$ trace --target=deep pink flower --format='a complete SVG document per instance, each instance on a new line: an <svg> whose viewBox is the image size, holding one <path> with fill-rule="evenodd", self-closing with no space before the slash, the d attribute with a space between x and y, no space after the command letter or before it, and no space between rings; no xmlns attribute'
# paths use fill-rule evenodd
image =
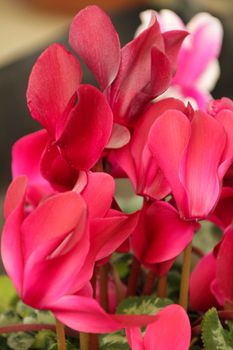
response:
<svg viewBox="0 0 233 350"><path fill-rule="evenodd" d="M232 255L233 247L233 230L231 224L225 231L222 239L211 252L199 261L192 273L190 281L190 305L193 310L204 311L213 306L222 307L226 304L233 304L233 280L232 275L233 253Z"/></svg>
<svg viewBox="0 0 233 350"><path fill-rule="evenodd" d="M178 305L171 305L166 307L157 314L156 314L154 322L147 326L144 336L143 337L139 328L127 328L127 335L130 346L132 350L188 350L190 345L191 333L191 329L188 316L187 315L183 308Z"/></svg>
<svg viewBox="0 0 233 350"><path fill-rule="evenodd" d="M1 249L3 261L6 269L23 301L27 304L40 309L49 309L66 324L81 331L106 332L121 328L126 324L141 324L152 320L143 316L142 318L130 320L106 314L96 301L92 299L92 289L90 283L95 262L108 256L129 236L136 224L137 214L128 216L120 212L109 209L114 189L112 178L106 174L98 173L94 174L90 173L87 180L91 187L82 189L83 197L75 191L70 191L52 196L44 200L34 209L28 208L25 199L25 194L27 187L26 177L17 177L8 189L5 204L5 212L6 222L3 231ZM95 200L88 205L91 194ZM103 190L98 189L101 184Z"/></svg>
<svg viewBox="0 0 233 350"><path fill-rule="evenodd" d="M179 53L176 73L172 82L171 86L165 94L166 97L175 97L189 100L194 106L205 110L207 103L211 98L210 92L214 87L219 76L220 70L217 59L219 55L221 47L223 34L223 29L219 20L207 13L198 13L189 22L186 27L180 18L173 12L169 10L162 10L158 13L156 13L160 26L162 32L165 33L170 30L186 30L191 34L184 40ZM137 35L147 28L151 23L151 18L156 12L152 10L147 10L140 14L142 25L138 28Z"/></svg>
<svg viewBox="0 0 233 350"><path fill-rule="evenodd" d="M164 92L169 86L175 70L177 55L182 42L187 34L186 31L170 31L162 35L155 15L149 26L144 32L121 49L118 35L113 26L109 18L101 9L96 6L89 6L78 13L74 19L70 29L70 45L84 61L93 73L100 87L104 91L113 111L115 120L126 125L133 122L138 115L152 99Z"/></svg>
<svg viewBox="0 0 233 350"><path fill-rule="evenodd" d="M158 275L165 274L169 269L174 260L192 240L196 227L196 223L191 221L185 221L181 219L178 212L172 205L167 202L155 201L150 204L146 203L141 211L137 226L133 232L131 238L131 243L134 254L140 262L156 271ZM160 263L165 263L165 265L159 267Z"/></svg>
<svg viewBox="0 0 233 350"><path fill-rule="evenodd" d="M180 215L185 218L203 218L207 217L216 205L221 193L222 182L223 178L231 164L233 159L233 113L225 110L218 114L215 118L204 112L197 111L191 120L182 112L175 110L168 110L155 120L151 129L149 137L149 147L170 186L180 212Z"/></svg>
<svg viewBox="0 0 233 350"><path fill-rule="evenodd" d="M140 195L147 196L153 199L159 200L164 198L171 190L168 183L148 146L149 137L150 130L155 120L166 111L170 109L175 109L187 114L189 113L189 108L186 108L182 102L176 99L168 98L157 102L151 105L145 113L140 118L134 127L130 142L125 146L120 149L111 151L109 157L114 169L117 166L125 172L130 179L134 187L135 192Z"/></svg>

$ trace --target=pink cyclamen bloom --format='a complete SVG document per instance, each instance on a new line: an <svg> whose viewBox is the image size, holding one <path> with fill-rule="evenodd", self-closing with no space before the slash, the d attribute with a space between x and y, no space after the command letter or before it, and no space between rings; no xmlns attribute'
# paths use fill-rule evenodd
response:
<svg viewBox="0 0 233 350"><path fill-rule="evenodd" d="M175 259L192 240L195 230L197 227L195 222L191 221L185 221L181 219L178 212L172 205L167 202L157 201L150 203L144 203L144 206L140 213L138 222L131 236L131 244L134 254L141 263L155 271L161 276L165 274L170 268Z"/></svg>
<svg viewBox="0 0 233 350"><path fill-rule="evenodd" d="M166 111L170 109L175 109L187 114L192 113L190 106L186 107L181 101L173 98L170 98L161 100L151 105L135 124L131 139L129 143L120 149L116 150L112 150L109 154L109 159L113 167L113 173L116 166L125 172L130 179L134 187L135 192L140 195L147 196L153 199L160 200L170 193L171 189L148 146L150 129L157 118Z"/></svg>
<svg viewBox="0 0 233 350"><path fill-rule="evenodd" d="M200 111L196 111L192 118L188 118L184 113L176 110L168 110L155 120L150 131L149 138L149 148L156 159L158 165L162 171L171 189L181 216L187 219L194 218L204 218L209 215L216 205L221 193L222 181L233 160L233 113L230 111L223 110L214 117L206 113Z"/></svg>
<svg viewBox="0 0 233 350"><path fill-rule="evenodd" d="M173 29L182 30L187 30L190 34L184 41L181 47L179 54L176 73L172 82L171 88L165 94L166 97L176 97L190 101L194 107L205 110L207 102L211 99L210 91L213 89L219 76L220 72L219 64L217 59L219 55L221 47L223 34L223 29L219 20L207 13L200 13L194 16L186 26L178 16L173 12L169 10L162 10L157 15L162 32L166 32ZM137 35L147 28L155 11L148 10L141 13L142 24L137 31Z"/></svg>
<svg viewBox="0 0 233 350"><path fill-rule="evenodd" d="M124 125L132 124L142 111L152 99L161 94L168 88L175 70L177 55L182 42L187 34L185 30L172 30L162 34L155 16L153 16L150 25L144 32L121 49L118 35L109 18L98 6L89 6L78 13L74 19L70 29L70 45L84 61L88 67L93 73L99 85L104 92L114 113L114 119Z"/></svg>
<svg viewBox="0 0 233 350"><path fill-rule="evenodd" d="M144 336L143 337L139 328L130 328L126 329L128 341L131 349L134 350L188 350L190 345L191 335L191 329L189 319L184 309L178 305L170 305L165 308L155 315L155 321L147 326Z"/></svg>
<svg viewBox="0 0 233 350"><path fill-rule="evenodd" d="M25 195L27 188L27 182L25 177L18 177L13 181L8 190L5 202L5 214L6 220L2 236L1 249L2 257L6 270L13 282L19 295L25 303L39 309L51 310L62 322L77 330L91 332L110 332L130 324L142 325L151 321L150 317L143 316L135 319L126 318L105 313L96 300L92 299L92 288L90 282L95 262L108 256L127 239L134 228L137 220L137 215L128 216L122 213L109 209L111 193L111 177L106 174L98 173L89 175L90 188L83 189L83 196L74 191L70 191L51 196L43 201L35 208L30 210L25 200ZM90 195L94 196L98 193L95 188L96 184L102 185L103 181L109 190L104 191L88 206Z"/></svg>
<svg viewBox="0 0 233 350"><path fill-rule="evenodd" d="M230 304L233 305L233 285L232 270L233 256L232 252L233 248L233 230L231 225L225 231L221 242L214 248L215 249L199 261L192 273L190 281L190 305L193 310L204 311L213 306L222 307L226 304Z"/></svg>

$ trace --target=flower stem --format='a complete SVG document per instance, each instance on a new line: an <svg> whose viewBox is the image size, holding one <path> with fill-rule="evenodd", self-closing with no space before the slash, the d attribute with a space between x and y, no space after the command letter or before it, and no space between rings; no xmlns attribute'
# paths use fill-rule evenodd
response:
<svg viewBox="0 0 233 350"><path fill-rule="evenodd" d="M64 326L60 321L56 319L56 329L58 344L58 350L66 350L66 346L65 333Z"/></svg>
<svg viewBox="0 0 233 350"><path fill-rule="evenodd" d="M133 261L131 267L131 271L128 282L127 296L132 296L136 294L137 283L138 281L138 276L140 271L140 267L141 265L139 261L134 256Z"/></svg>
<svg viewBox="0 0 233 350"><path fill-rule="evenodd" d="M179 304L186 310L187 310L188 304L188 295L189 285L190 267L191 263L192 245L192 241L184 250L184 255L183 259L182 272L181 278L180 291Z"/></svg>
<svg viewBox="0 0 233 350"><path fill-rule="evenodd" d="M80 332L80 350L89 350L90 338L89 334L88 333Z"/></svg>
<svg viewBox="0 0 233 350"><path fill-rule="evenodd" d="M101 266L99 270L100 278L100 303L104 310L107 311L108 311L108 265L106 264L102 266Z"/></svg>
<svg viewBox="0 0 233 350"><path fill-rule="evenodd" d="M117 299L117 303L119 303L123 300L125 296L125 292L122 287L122 283L118 272L116 267L112 264L110 265L111 269L111 272L114 282L116 290Z"/></svg>
<svg viewBox="0 0 233 350"><path fill-rule="evenodd" d="M143 291L143 295L150 295L152 293L155 283L156 273L154 271L150 270L147 274L147 277L146 275Z"/></svg>
<svg viewBox="0 0 233 350"><path fill-rule="evenodd" d="M165 276L160 277L158 281L157 294L158 297L161 298L165 298L167 295L167 275L163 275Z"/></svg>

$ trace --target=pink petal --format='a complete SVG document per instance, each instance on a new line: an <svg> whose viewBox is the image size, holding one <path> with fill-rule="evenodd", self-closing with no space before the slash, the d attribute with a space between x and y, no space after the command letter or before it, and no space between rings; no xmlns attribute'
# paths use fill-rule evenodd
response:
<svg viewBox="0 0 233 350"><path fill-rule="evenodd" d="M41 130L25 136L20 139L13 145L12 152L12 170L13 178L23 174L27 176L29 182L29 186L27 194L28 199L31 203L36 205L42 198L48 195L53 192L51 187L47 180L44 179L40 171L40 164L43 154L48 142L49 138L47 133L45 130Z"/></svg>
<svg viewBox="0 0 233 350"><path fill-rule="evenodd" d="M121 324L113 319L102 309L96 300L89 298L81 296L64 296L64 297L55 302L51 305L51 309L57 318L62 322L73 329L83 332L102 333L112 332L121 328L123 328Z"/></svg>
<svg viewBox="0 0 233 350"><path fill-rule="evenodd" d="M216 121L217 119L223 126L225 130L227 138L226 143L226 144L222 158L222 160L221 164L219 168L219 175L221 179L225 174L232 163L233 159L233 111L227 110L221 110L216 117Z"/></svg>
<svg viewBox="0 0 233 350"><path fill-rule="evenodd" d="M161 33L160 32L159 26L156 20L154 20L154 24L125 46L122 50L122 58L121 63L117 77L112 86L111 93L111 103L113 106L114 113L119 120L125 116L131 102L137 95L143 89L147 86L151 79L151 51L152 47L156 47L160 51L164 51L164 45Z"/></svg>
<svg viewBox="0 0 233 350"><path fill-rule="evenodd" d="M221 46L223 32L222 27L220 21L216 18L208 14L204 13L200 13L194 17L187 27L187 28L191 33L189 37L185 41L186 46L181 49L181 53L176 76L175 77L175 83L185 86L190 86L194 84L194 83L206 69L209 63L218 57Z"/></svg>
<svg viewBox="0 0 233 350"><path fill-rule="evenodd" d="M226 135L222 126L213 118L202 112L196 112L191 124L192 131L182 169L180 172L180 176L188 194L189 202L189 215L192 217L204 217L209 214L215 205L220 193L220 182L217 176L217 172L226 142Z"/></svg>
<svg viewBox="0 0 233 350"><path fill-rule="evenodd" d="M233 231L231 227L225 232L217 257L216 278L216 280L220 290L223 295L226 302L230 302L233 303L233 281L232 272L233 256L232 251L233 253Z"/></svg>
<svg viewBox="0 0 233 350"><path fill-rule="evenodd" d="M46 180L50 183L52 187L58 191L64 191L72 189L76 183L78 176L78 171L70 166L66 161L62 155L58 147L54 142L49 142L43 154L41 161L40 167L41 173Z"/></svg>
<svg viewBox="0 0 233 350"><path fill-rule="evenodd" d="M120 44L118 35L113 26L109 17L97 6L88 6L77 14L72 23L70 29L69 41L71 46L83 60L87 64L88 68L92 71L98 83L103 90L109 86L115 78L119 69L120 59Z"/></svg>
<svg viewBox="0 0 233 350"><path fill-rule="evenodd" d="M68 123L67 123L63 133L57 143L61 150L62 154L69 164L73 167L80 170L88 170L97 162L104 148L108 142L112 131L113 115L105 97L96 88L89 85L82 85L78 90L78 103L71 112Z"/></svg>
<svg viewBox="0 0 233 350"><path fill-rule="evenodd" d="M116 216L109 215L111 216L99 219L93 219L90 224L91 240L91 250L96 251L97 255L96 259L99 260L104 258L108 256L114 252L130 235L135 228L138 218L138 213L132 214L128 216L116 211Z"/></svg>
<svg viewBox="0 0 233 350"><path fill-rule="evenodd" d="M131 238L132 246L135 254L142 263L151 264L160 263L174 258L179 255L192 239L196 225L192 222L184 221L180 218L176 209L166 202L161 202L157 201L152 203L152 205L145 205L139 219L138 224Z"/></svg>
<svg viewBox="0 0 233 350"><path fill-rule="evenodd" d="M111 176L106 173L100 173L102 172L96 173L88 172L87 176L87 184L85 188L82 192L82 196L86 202L88 207L89 218L96 218L105 216L111 205L115 189L115 184L114 180Z"/></svg>
<svg viewBox="0 0 233 350"><path fill-rule="evenodd" d="M156 316L156 321L153 323L147 326L146 332L144 338L145 350L154 350L156 345L156 350L188 350L190 345L191 335L191 329L189 319L187 314L181 306L177 305L170 305L165 308L159 312Z"/></svg>
<svg viewBox="0 0 233 350"><path fill-rule="evenodd" d="M82 72L80 64L77 59L60 44L53 44L43 52L36 62L32 70L29 80L27 96L28 105L33 118L40 122L48 131L53 137L61 133L65 120L62 119L65 118L64 113L70 100L80 84Z"/></svg>
<svg viewBox="0 0 233 350"><path fill-rule="evenodd" d="M190 280L190 306L193 310L205 312L210 308L217 305L216 299L213 294L211 290L211 285L216 277L216 259L213 253L211 252L199 261L192 272Z"/></svg>
<svg viewBox="0 0 233 350"><path fill-rule="evenodd" d="M168 110L159 117L154 123L149 134L149 140L148 144L150 149L169 184L173 193L182 216L185 215L187 211L187 201L184 189L179 177L180 167L181 162L189 141L191 130L190 124L188 119L182 112L175 110Z"/></svg>
<svg viewBox="0 0 233 350"><path fill-rule="evenodd" d="M17 177L11 184L9 188L6 196L5 205L5 212L6 220L5 225L3 229L1 243L1 254L3 263L7 273L12 280L15 286L18 293L20 294L22 289L23 277L24 266L23 255L22 238L21 231L21 224L24 218L24 205L26 188L27 182L25 177Z"/></svg>
<svg viewBox="0 0 233 350"><path fill-rule="evenodd" d="M141 328L134 327L136 328L130 328L126 329L126 333L129 344L131 349L134 350L145 350L143 339L140 329Z"/></svg>
<svg viewBox="0 0 233 350"><path fill-rule="evenodd" d="M117 123L113 123L113 125L112 134L108 143L105 148L116 149L120 148L126 145L130 140L130 133L128 129L124 126Z"/></svg>
<svg viewBox="0 0 233 350"><path fill-rule="evenodd" d="M187 36L189 34L187 31L183 30L172 30L171 28L171 30L164 33L163 34L164 41L165 45L165 50L167 57L168 57L173 69L172 72L174 74L176 70L177 66L177 62L178 56L182 46L184 40Z"/></svg>
<svg viewBox="0 0 233 350"><path fill-rule="evenodd" d="M179 16L174 12L168 9L163 9L159 12L158 17L159 22L161 29L161 31L164 32L175 30L185 30L185 26L183 22Z"/></svg>
<svg viewBox="0 0 233 350"><path fill-rule="evenodd" d="M67 192L61 194L55 195L45 201L30 214L28 216L24 221L22 228L22 234L24 238L25 250L25 256L30 256L36 248L42 244L48 243L55 238L65 239L63 238L75 229L86 211L86 206L81 196L73 192Z"/></svg>
<svg viewBox="0 0 233 350"><path fill-rule="evenodd" d="M209 219L210 220L220 227L223 231L232 223L233 219L233 188L229 187L222 188L222 192L217 204L212 214Z"/></svg>

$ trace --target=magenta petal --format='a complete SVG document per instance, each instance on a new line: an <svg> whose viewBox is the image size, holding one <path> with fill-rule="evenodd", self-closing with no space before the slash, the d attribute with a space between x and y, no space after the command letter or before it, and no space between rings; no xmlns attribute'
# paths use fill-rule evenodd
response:
<svg viewBox="0 0 233 350"><path fill-rule="evenodd" d="M98 172L100 173L87 172L87 184L85 188L82 192L82 196L87 203L89 216L90 218L101 217L105 216L111 205L115 189L115 183L113 178L109 174Z"/></svg>
<svg viewBox="0 0 233 350"><path fill-rule="evenodd" d="M224 130L220 123L216 121L213 117L201 112L196 112L191 124L192 131L183 165L180 174L181 179L186 189L189 200L189 215L193 217L205 217L213 209L220 194L220 181L217 175L218 168L226 143L226 135Z"/></svg>
<svg viewBox="0 0 233 350"><path fill-rule="evenodd" d="M36 205L41 199L51 193L52 189L48 181L45 179L43 177L40 170L40 166L41 160L49 139L48 135L46 130L41 130L25 136L20 139L13 145L12 154L12 170L13 178L22 174L27 176L29 182L29 186L27 194L28 199L31 203Z"/></svg>
<svg viewBox="0 0 233 350"><path fill-rule="evenodd" d="M21 292L23 280L23 273L24 269L23 262L23 249L22 244L21 225L24 218L24 206L25 194L27 182L25 177L17 177L11 184L9 188L6 196L5 205L5 210L6 222L3 230L1 242L1 254L3 263L8 274L12 280L15 286L18 293L20 294Z"/></svg>
<svg viewBox="0 0 233 350"><path fill-rule="evenodd" d="M136 327L128 328L127 327L126 332L127 338L131 349L134 350L145 350L143 339L140 328Z"/></svg>
<svg viewBox="0 0 233 350"><path fill-rule="evenodd" d="M176 209L166 202L160 202L158 201L149 206L145 206L142 211L137 225L131 239L133 250L140 261L147 264L161 263L174 258L179 255L192 239L195 228L194 222L183 221L180 217Z"/></svg>
<svg viewBox="0 0 233 350"><path fill-rule="evenodd" d="M225 232L217 257L216 278L217 284L223 296L225 301L228 302L233 303L233 278L232 274L233 258L233 231L231 227Z"/></svg>
<svg viewBox="0 0 233 350"><path fill-rule="evenodd" d="M97 6L88 6L77 14L72 23L70 29L69 41L71 46L83 60L91 71L92 71L98 83L103 90L110 85L115 78L120 64L120 44L118 35L113 26L109 17Z"/></svg>
<svg viewBox="0 0 233 350"><path fill-rule="evenodd" d="M187 201L185 192L179 176L181 163L183 156L188 144L191 132L190 122L184 114L176 110L169 110L160 116L160 117L156 119L151 129L149 136L149 148L156 159L159 166L163 172L170 186L182 215L185 215L187 211Z"/></svg>
<svg viewBox="0 0 233 350"><path fill-rule="evenodd" d="M211 283L215 280L216 276L216 259L213 253L211 252L200 260L192 272L190 280L190 305L193 310L206 312L210 308L217 305L216 300L211 290Z"/></svg>
<svg viewBox="0 0 233 350"><path fill-rule="evenodd" d="M130 235L134 229L136 225L138 218L138 213L132 214L127 216L119 212L115 212L117 216L111 216L99 219L93 219L90 226L91 238L91 250L96 251L97 255L96 259L99 260L104 258L108 256L114 252Z"/></svg>
<svg viewBox="0 0 233 350"><path fill-rule="evenodd" d="M178 55L182 44L184 40L188 34L188 32L183 30L171 30L164 33L163 34L164 41L165 45L165 50L166 54L169 59L172 66L173 75L176 69Z"/></svg>
<svg viewBox="0 0 233 350"><path fill-rule="evenodd" d="M40 122L48 131L54 137L61 132L60 128L63 126L64 120L62 120L65 116L63 115L66 109L67 105L77 89L80 83L82 74L81 70L81 66L77 59L60 44L53 44L43 52L36 62L32 70L29 80L27 96L28 105L33 118Z"/></svg>
<svg viewBox="0 0 233 350"><path fill-rule="evenodd" d="M188 350L190 345L191 335L191 329L189 319L187 314L181 306L177 305L170 305L165 308L159 312L156 316L156 321L153 323L147 326L146 332L144 338L145 350L154 350L156 345L156 350Z"/></svg>
<svg viewBox="0 0 233 350"><path fill-rule="evenodd" d="M64 237L72 231L78 224L87 209L84 201L81 196L73 192L67 192L61 194L55 195L45 201L32 212L24 221L22 227L22 235L24 236L25 250L25 256L30 256L38 246L56 238L64 239Z"/></svg>
<svg viewBox="0 0 233 350"><path fill-rule="evenodd" d="M51 310L59 320L65 324L73 329L83 332L102 333L112 332L124 327L120 323L116 321L102 309L96 300L89 298L81 296L65 296L51 305Z"/></svg>
<svg viewBox="0 0 233 350"><path fill-rule="evenodd" d="M157 47L158 50L163 51L164 47L163 39L157 21L155 21L154 24L125 46L122 48L122 58L121 63L117 77L112 86L111 93L111 103L113 104L115 113L118 118L123 118L132 100L147 86L151 79L151 51L152 47Z"/></svg>
<svg viewBox="0 0 233 350"><path fill-rule="evenodd" d="M215 208L212 214L208 220L212 221L224 231L232 222L233 220L233 188L231 187L224 187L222 190L221 195Z"/></svg>
<svg viewBox="0 0 233 350"><path fill-rule="evenodd" d="M104 148L108 142L112 131L113 117L111 110L106 99L100 91L96 88L89 85L82 85L78 90L78 104L73 109L70 114L68 123L67 123L63 133L57 143L61 150L62 154L70 165L79 170L88 170L97 162Z"/></svg>

